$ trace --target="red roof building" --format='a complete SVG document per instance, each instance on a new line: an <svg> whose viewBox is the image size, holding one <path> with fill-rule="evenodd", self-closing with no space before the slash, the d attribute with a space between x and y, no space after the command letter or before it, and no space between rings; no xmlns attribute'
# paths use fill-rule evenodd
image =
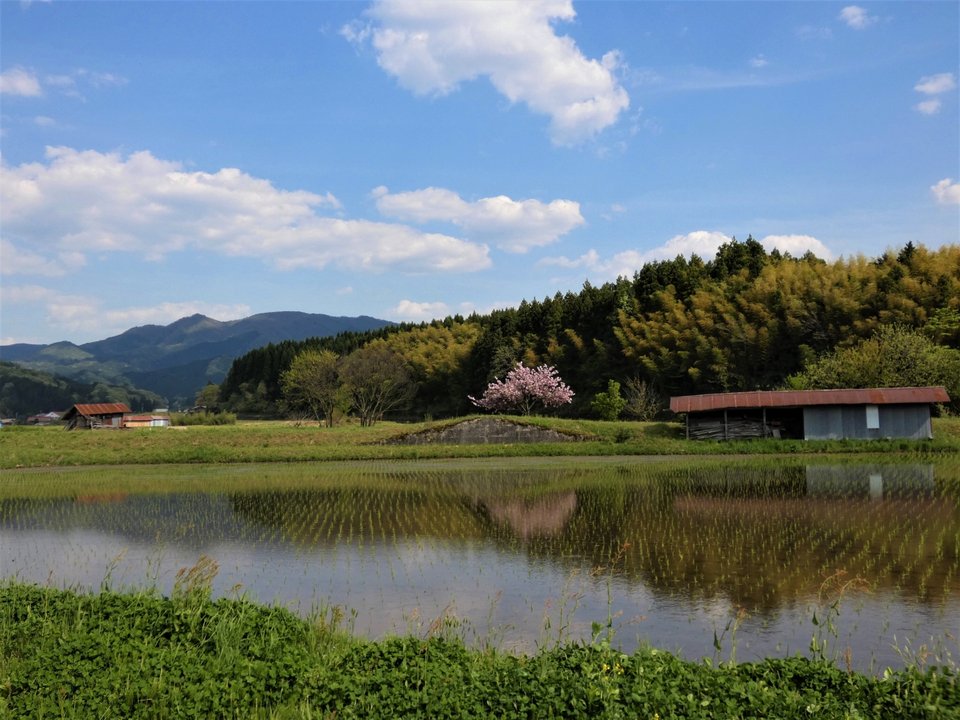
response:
<svg viewBox="0 0 960 720"><path fill-rule="evenodd" d="M944 387L899 387L894 388L842 389L791 391L755 391L671 397L670 410L686 416L687 437L697 439L736 439L754 437L783 437L809 439L886 438L932 439L931 410L932 405L951 402Z"/></svg>
<svg viewBox="0 0 960 720"><path fill-rule="evenodd" d="M131 409L124 403L96 403L94 404L77 404L72 407L64 414L63 419L66 429L86 428L90 429L111 428L120 429L123 424L123 418L125 414L131 413Z"/></svg>

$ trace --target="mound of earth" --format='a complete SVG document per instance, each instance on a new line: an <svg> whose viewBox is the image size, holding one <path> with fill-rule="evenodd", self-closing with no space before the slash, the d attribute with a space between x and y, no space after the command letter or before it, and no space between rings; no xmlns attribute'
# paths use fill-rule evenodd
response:
<svg viewBox="0 0 960 720"><path fill-rule="evenodd" d="M568 442L579 440L578 436L570 435L533 425L529 425L496 418L477 418L464 421L444 428L426 430L385 441L389 444L419 445L424 444L490 444Z"/></svg>

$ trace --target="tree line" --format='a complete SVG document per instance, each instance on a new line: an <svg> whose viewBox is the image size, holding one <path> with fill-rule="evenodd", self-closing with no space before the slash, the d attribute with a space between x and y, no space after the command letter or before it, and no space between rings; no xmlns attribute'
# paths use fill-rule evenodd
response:
<svg viewBox="0 0 960 720"><path fill-rule="evenodd" d="M827 381L822 368L816 377L808 373L828 357L853 363L842 351L858 351L890 327L914 339L887 347L913 347L910 342L921 342L938 360L938 372L946 373L960 350L960 246L949 245L933 250L911 244L873 259L860 255L827 262L809 253L799 257L766 249L751 237L722 245L710 261L694 256L647 263L631 277L595 286L586 281L581 290L523 302L518 307L425 323L399 325L373 331L267 345L236 359L219 389L218 402L226 409L250 415L281 416L299 403L282 381L297 355L310 350L344 360L370 346L387 350L408 375L412 390L386 412L407 418L459 416L474 410L467 396L479 396L492 381L504 377L519 363L526 367L551 366L575 392L574 400L557 411L570 416L597 416L609 411L614 386L632 389L631 405L649 407L651 395L664 401L673 395L821 385Z"/></svg>

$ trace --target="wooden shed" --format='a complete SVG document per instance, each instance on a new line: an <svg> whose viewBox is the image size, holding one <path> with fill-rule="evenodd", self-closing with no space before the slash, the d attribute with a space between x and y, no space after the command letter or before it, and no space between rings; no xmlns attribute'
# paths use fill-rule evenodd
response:
<svg viewBox="0 0 960 720"><path fill-rule="evenodd" d="M801 391L759 391L680 396L671 398L670 408L673 412L685 415L687 437L691 439L710 439L721 440L764 437L810 439L868 439L889 438L932 439L931 405L950 402L944 387L902 387L895 388L811 390Z"/></svg>
<svg viewBox="0 0 960 720"><path fill-rule="evenodd" d="M123 416L132 412L126 404L120 403L95 403L93 404L77 404L71 407L63 416L66 430L81 428L93 429L108 428L120 429L123 425Z"/></svg>

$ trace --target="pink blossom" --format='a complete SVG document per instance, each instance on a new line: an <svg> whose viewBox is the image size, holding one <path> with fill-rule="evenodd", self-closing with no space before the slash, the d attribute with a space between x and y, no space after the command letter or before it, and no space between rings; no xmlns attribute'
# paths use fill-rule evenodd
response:
<svg viewBox="0 0 960 720"><path fill-rule="evenodd" d="M504 380L497 379L489 384L481 399L467 396L475 406L494 412L503 412L516 411L524 415L530 415L537 406L548 408L558 407L572 402L574 392L562 382L555 367L542 364L536 368L528 368L519 363L509 372Z"/></svg>

